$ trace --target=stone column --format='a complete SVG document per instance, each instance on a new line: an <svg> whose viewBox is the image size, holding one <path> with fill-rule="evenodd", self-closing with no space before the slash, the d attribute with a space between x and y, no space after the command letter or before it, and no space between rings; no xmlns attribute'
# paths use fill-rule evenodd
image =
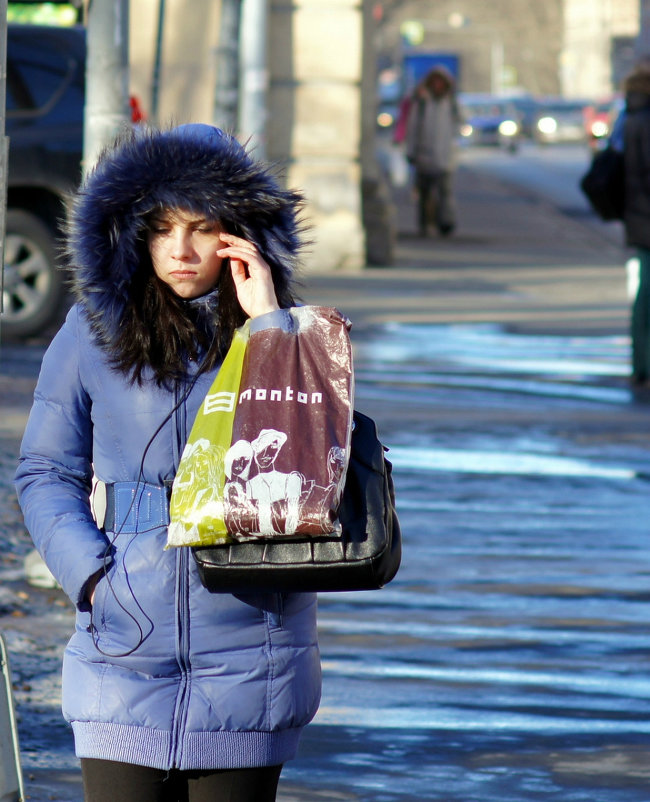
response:
<svg viewBox="0 0 650 802"><path fill-rule="evenodd" d="M194 0L189 4L183 0L166 0L161 60L158 121L162 126L189 122L213 122L216 77L217 47L219 40L220 2L213 0ZM151 113L153 68L155 63L156 25L159 9L159 0L132 0L130 7L131 28L130 41L131 90L138 96L146 112Z"/></svg>
<svg viewBox="0 0 650 802"><path fill-rule="evenodd" d="M386 175L380 168L377 157L377 50L375 40L375 23L372 12L375 0L363 0L363 53L361 91L361 137L360 148L362 203L362 219L366 240L366 263L375 266L387 266L394 263L394 253L397 237L397 212L391 196L391 189Z"/></svg>
<svg viewBox="0 0 650 802"><path fill-rule="evenodd" d="M306 216L312 227L310 233L312 245L306 259L306 270L356 270L365 266L365 240L361 211L361 167L359 157L361 141L361 88L363 40L363 15L358 0L270 0L270 34L269 58L270 80L267 133L267 159L285 165L288 185L303 190L307 199Z"/></svg>

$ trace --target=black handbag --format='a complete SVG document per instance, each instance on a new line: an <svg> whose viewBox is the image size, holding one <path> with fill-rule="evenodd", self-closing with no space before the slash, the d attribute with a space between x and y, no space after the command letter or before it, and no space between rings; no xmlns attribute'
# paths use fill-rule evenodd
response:
<svg viewBox="0 0 650 802"><path fill-rule="evenodd" d="M395 499L391 464L385 457L385 448L378 439L375 421L355 410L349 464L339 514L343 535L275 540L255 540L211 546L193 547L192 551L197 564L202 583L211 592L244 593L254 591L288 592L343 591L379 589L395 577L401 561L401 534L395 508Z"/></svg>
<svg viewBox="0 0 650 802"><path fill-rule="evenodd" d="M590 203L592 207L601 218L606 221L623 219L624 213L625 188L624 175L624 159L623 154L609 146L594 155L589 169L581 179L580 186Z"/></svg>

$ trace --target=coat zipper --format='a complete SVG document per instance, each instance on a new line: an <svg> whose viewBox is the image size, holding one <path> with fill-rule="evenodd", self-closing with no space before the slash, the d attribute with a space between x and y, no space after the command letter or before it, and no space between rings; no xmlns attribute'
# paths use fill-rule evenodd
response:
<svg viewBox="0 0 650 802"><path fill-rule="evenodd" d="M178 686L171 754L171 766L177 768L182 765L183 755L183 745L189 702L190 678L191 667L189 660L189 565L188 560L189 552L188 548L178 548L176 556L176 601L177 618L176 623L178 635L177 647L177 660L180 671L180 682ZM175 412L173 418L172 436L176 435L173 445L175 465L180 462L181 446L187 439L186 403L182 403ZM175 391L175 405L179 402L181 388L177 385Z"/></svg>
<svg viewBox="0 0 650 802"><path fill-rule="evenodd" d="M183 757L183 744L189 705L191 667L189 661L189 625L188 548L179 548L176 562L177 570L177 624L179 631L177 660L179 665L181 678L177 694L177 701L175 719L172 768L181 768Z"/></svg>

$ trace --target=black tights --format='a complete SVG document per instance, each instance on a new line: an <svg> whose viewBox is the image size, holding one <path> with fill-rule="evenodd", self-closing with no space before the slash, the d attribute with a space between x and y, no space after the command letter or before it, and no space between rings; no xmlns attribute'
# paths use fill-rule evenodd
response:
<svg viewBox="0 0 650 802"><path fill-rule="evenodd" d="M85 802L178 802L275 802L277 788L282 766L228 770L188 771L172 770L168 771L113 761L83 758L81 762Z"/></svg>

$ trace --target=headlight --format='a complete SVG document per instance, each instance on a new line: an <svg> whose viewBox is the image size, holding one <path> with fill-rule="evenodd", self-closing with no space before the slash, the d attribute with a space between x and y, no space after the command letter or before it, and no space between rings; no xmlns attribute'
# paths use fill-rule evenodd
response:
<svg viewBox="0 0 650 802"><path fill-rule="evenodd" d="M460 129L461 136L465 137L469 137L473 134L473 129L472 125L468 124L463 124Z"/></svg>
<svg viewBox="0 0 650 802"><path fill-rule="evenodd" d="M505 120L500 123L498 130L500 134L504 136L510 137L515 136L518 132L518 126L516 122L512 120Z"/></svg>
<svg viewBox="0 0 650 802"><path fill-rule="evenodd" d="M544 134L552 134L556 132L557 128L557 121L552 117L542 117L537 123L537 127L540 132Z"/></svg>
<svg viewBox="0 0 650 802"><path fill-rule="evenodd" d="M379 126L384 128L389 127L393 124L394 118L392 114L388 112L381 112L377 118L377 122Z"/></svg>
<svg viewBox="0 0 650 802"><path fill-rule="evenodd" d="M607 123L601 120L597 120L592 124L591 128L591 132L594 137L605 137L609 132L609 127Z"/></svg>

